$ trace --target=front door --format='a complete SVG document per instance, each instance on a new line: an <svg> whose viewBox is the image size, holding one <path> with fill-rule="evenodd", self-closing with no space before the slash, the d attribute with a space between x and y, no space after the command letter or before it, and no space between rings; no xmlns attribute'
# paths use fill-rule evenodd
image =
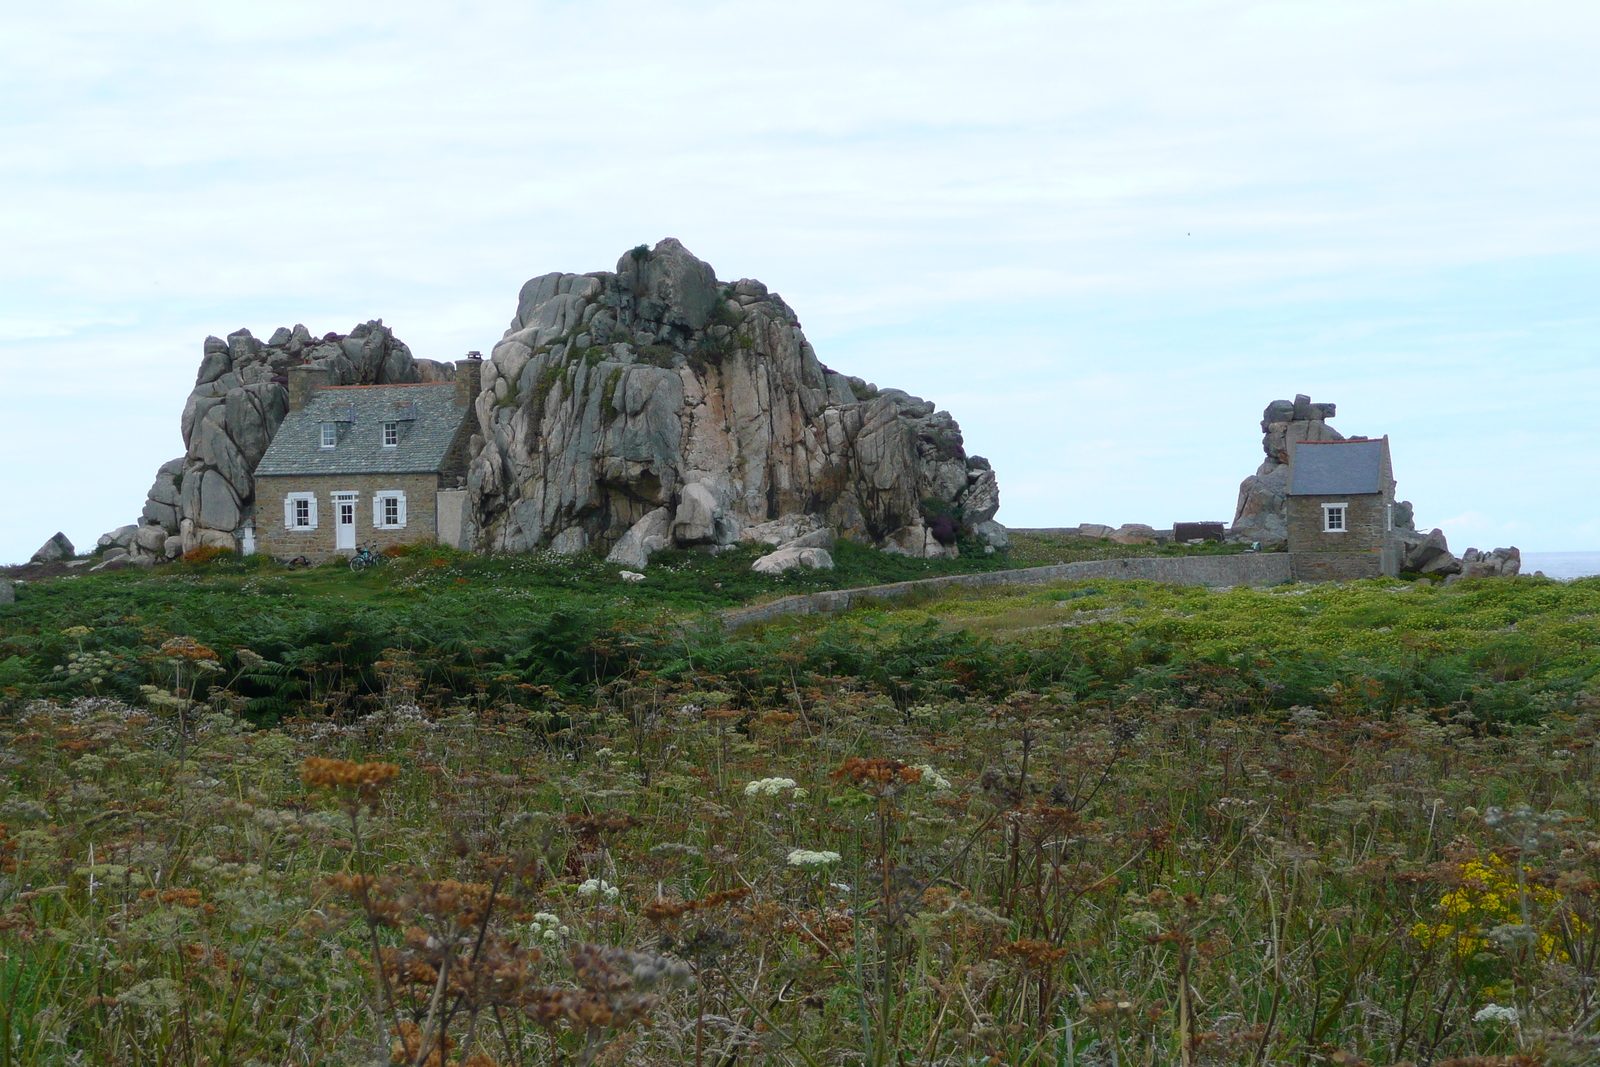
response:
<svg viewBox="0 0 1600 1067"><path fill-rule="evenodd" d="M356 493L335 493L333 499L336 515L336 550L354 550L356 546Z"/></svg>

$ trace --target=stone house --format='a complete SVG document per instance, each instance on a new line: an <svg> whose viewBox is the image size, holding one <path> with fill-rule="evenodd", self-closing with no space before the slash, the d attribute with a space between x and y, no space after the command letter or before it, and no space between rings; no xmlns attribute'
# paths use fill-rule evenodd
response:
<svg viewBox="0 0 1600 1067"><path fill-rule="evenodd" d="M1355 438L1341 441L1300 441L1290 451L1287 534L1293 577L1298 581L1346 580L1398 574L1400 551L1394 528L1394 481L1387 435L1380 439Z"/></svg>
<svg viewBox="0 0 1600 1067"><path fill-rule="evenodd" d="M478 430L473 404L479 384L479 360L459 360L454 382L360 386L327 386L325 371L310 367L289 368L288 412L256 469L256 509L246 532L248 546L278 558L306 557L315 562L353 553L359 543L376 542L377 551L402 543L435 542L460 548L466 546L466 478L471 438Z"/></svg>

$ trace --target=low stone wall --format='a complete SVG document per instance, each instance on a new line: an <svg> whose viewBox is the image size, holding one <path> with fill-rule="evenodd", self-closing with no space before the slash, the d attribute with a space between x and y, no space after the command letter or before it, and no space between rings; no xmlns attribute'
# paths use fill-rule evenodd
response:
<svg viewBox="0 0 1600 1067"><path fill-rule="evenodd" d="M1225 587L1281 584L1291 580L1290 556L1285 553L1245 553L1230 555L1093 560L1031 568L949 576L875 586L789 596L761 605L720 612L725 629L768 623L786 615L832 614L871 602L934 593L953 588L970 588L1092 579L1146 580L1171 584Z"/></svg>

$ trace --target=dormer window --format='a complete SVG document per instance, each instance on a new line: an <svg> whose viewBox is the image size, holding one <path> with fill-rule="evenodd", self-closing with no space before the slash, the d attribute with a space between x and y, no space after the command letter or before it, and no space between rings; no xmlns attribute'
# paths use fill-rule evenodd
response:
<svg viewBox="0 0 1600 1067"><path fill-rule="evenodd" d="M321 428L320 447L324 449L331 449L336 446L337 438L337 428L335 423L330 422L321 424Z"/></svg>
<svg viewBox="0 0 1600 1067"><path fill-rule="evenodd" d="M382 430L383 438L382 442L384 448L392 448L397 447L399 438L399 431L398 422L391 421L383 423Z"/></svg>

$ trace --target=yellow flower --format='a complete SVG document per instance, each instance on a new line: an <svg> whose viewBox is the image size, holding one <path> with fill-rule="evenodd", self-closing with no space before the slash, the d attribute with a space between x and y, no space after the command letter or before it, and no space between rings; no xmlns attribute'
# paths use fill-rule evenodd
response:
<svg viewBox="0 0 1600 1067"><path fill-rule="evenodd" d="M1437 907L1447 921L1436 923L1416 923L1412 929L1412 935L1427 946L1448 942L1459 957L1468 957L1491 946L1487 934L1497 927L1518 926L1522 923L1522 900L1525 892L1532 920L1534 911L1551 909L1565 898L1557 890L1525 880L1533 869L1523 867L1525 886L1519 886L1515 868L1497 855L1491 854L1487 858L1466 861L1457 869L1462 885L1441 897ZM1565 960L1567 955L1558 948L1555 932L1550 928L1539 929L1535 922L1537 933L1536 949L1542 958ZM1585 933L1588 926L1573 916L1570 920L1574 933Z"/></svg>

